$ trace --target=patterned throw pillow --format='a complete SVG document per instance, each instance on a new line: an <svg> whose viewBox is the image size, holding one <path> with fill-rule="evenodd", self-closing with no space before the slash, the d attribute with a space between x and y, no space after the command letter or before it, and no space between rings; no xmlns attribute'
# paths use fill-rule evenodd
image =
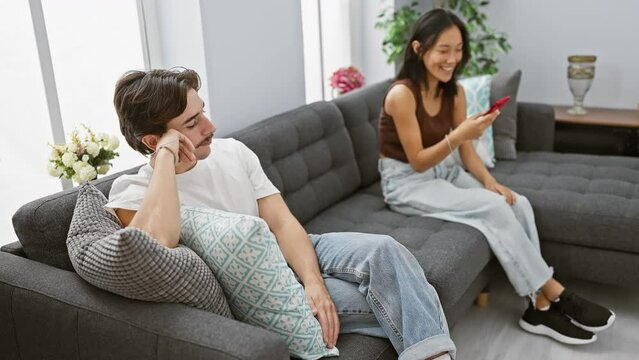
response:
<svg viewBox="0 0 639 360"><path fill-rule="evenodd" d="M302 287L296 280L292 271L287 265L275 238L265 221L259 217L230 213L219 210L189 207L181 207L181 241L196 252L211 268L221 283L234 315L238 320L276 332L285 340L292 356L304 359L317 359L324 356L339 356L338 348L328 349L324 344L320 324L313 315L308 304Z"/></svg>
<svg viewBox="0 0 639 360"><path fill-rule="evenodd" d="M116 217L104 209L107 199L94 185L86 184L79 189L76 204L67 239L68 252L72 264L79 276L95 286L128 298L148 301L181 303L228 317L232 316L222 290L210 269L193 251L183 246L171 249L164 246L149 236L146 232L133 228L122 228Z"/></svg>
<svg viewBox="0 0 639 360"><path fill-rule="evenodd" d="M459 84L463 87L465 91L467 110L467 118L478 113L483 113L489 110L490 106L490 87L492 75L482 75L459 80ZM493 133L492 126L488 126L479 138L473 141L476 152L486 167L491 168L495 166L495 157L493 139ZM445 164L449 165L454 164L463 165L457 149L456 151L445 160Z"/></svg>

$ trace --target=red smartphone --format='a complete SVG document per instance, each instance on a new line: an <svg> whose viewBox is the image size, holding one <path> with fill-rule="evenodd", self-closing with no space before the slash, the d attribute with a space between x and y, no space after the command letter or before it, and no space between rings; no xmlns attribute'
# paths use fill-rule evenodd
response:
<svg viewBox="0 0 639 360"><path fill-rule="evenodd" d="M499 99L495 101L495 102L486 113L482 114L485 115L486 115L494 112L500 109L509 101L511 97L510 96L506 96L504 97Z"/></svg>

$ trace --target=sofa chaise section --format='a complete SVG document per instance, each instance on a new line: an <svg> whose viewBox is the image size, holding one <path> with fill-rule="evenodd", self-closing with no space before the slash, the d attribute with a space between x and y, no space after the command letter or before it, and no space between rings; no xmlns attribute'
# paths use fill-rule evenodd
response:
<svg viewBox="0 0 639 360"><path fill-rule="evenodd" d="M623 286L639 286L639 158L557 153L553 151L555 134L554 108L545 104L519 102L517 108L517 160L498 160L491 172L498 180L529 199L535 211L543 255L559 276L567 276ZM382 99L391 81L385 81L348 94L335 100L345 120L346 125L352 138L363 186L368 186L379 180L377 169L377 128ZM437 282L437 277L430 277L432 281Z"/></svg>
<svg viewBox="0 0 639 360"><path fill-rule="evenodd" d="M534 207L541 240L542 252L550 265L554 266L559 275L565 274L589 280L630 287L639 285L639 158L542 152L520 152L516 161L499 161L493 172L497 179L527 197Z"/></svg>

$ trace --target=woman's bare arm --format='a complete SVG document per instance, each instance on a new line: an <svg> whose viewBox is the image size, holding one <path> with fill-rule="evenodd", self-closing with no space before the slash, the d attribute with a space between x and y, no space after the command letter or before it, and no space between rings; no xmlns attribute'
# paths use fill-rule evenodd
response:
<svg viewBox="0 0 639 360"><path fill-rule="evenodd" d="M412 168L418 172L422 172L436 165L447 157L450 152L449 147L445 139L427 148L423 147L421 134L416 115L417 104L411 91L407 86L399 84L393 87L389 92L386 98L384 105L386 113L392 116L401 143L407 158Z"/></svg>

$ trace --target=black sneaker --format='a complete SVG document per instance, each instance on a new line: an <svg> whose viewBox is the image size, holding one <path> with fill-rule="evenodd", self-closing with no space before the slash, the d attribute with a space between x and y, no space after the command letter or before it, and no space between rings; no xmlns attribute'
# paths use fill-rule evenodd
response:
<svg viewBox="0 0 639 360"><path fill-rule="evenodd" d="M551 303L551 307L571 318L574 324L586 330L593 332L597 332L605 329L612 325L615 319L615 314L611 311L597 304L582 298L575 293L564 290L560 296L559 301Z"/></svg>
<svg viewBox="0 0 639 360"><path fill-rule="evenodd" d="M573 345L589 344L597 340L597 336L593 333L580 328L573 324L569 318L552 307L545 311L537 310L531 303L519 322L520 327L526 331L535 334L544 335L552 338L562 343Z"/></svg>

